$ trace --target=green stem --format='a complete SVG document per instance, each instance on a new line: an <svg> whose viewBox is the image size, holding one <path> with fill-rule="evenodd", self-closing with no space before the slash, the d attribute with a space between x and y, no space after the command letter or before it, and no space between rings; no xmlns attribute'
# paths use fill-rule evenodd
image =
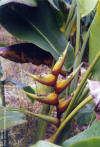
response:
<svg viewBox="0 0 100 147"><path fill-rule="evenodd" d="M79 59L80 53L79 54L80 44L80 8L78 4L77 5L77 27L76 38L76 42L75 55L76 56L74 64L74 68L75 70L80 63ZM74 90L75 90L77 86L78 77L79 71L76 76L75 77L75 78L72 82L71 86L70 87L69 93L70 93ZM69 28L68 27L68 29L69 29ZM68 33L68 35L69 35L69 34ZM68 38L67 37L67 39L68 39Z"/></svg>
<svg viewBox="0 0 100 147"><path fill-rule="evenodd" d="M78 72L73 80L70 85L69 94L71 94L77 87L78 78L79 72ZM75 70L79 65L79 59L80 53L78 53L75 58L74 65L73 66L73 70Z"/></svg>
<svg viewBox="0 0 100 147"><path fill-rule="evenodd" d="M74 109L80 102L84 100L84 99L87 95L89 91L89 89L87 87L85 90L85 88L87 84L87 79L84 84L80 90L79 94L78 94L77 98L74 103L75 107L74 105ZM88 79L91 78L92 74L91 72L88 77Z"/></svg>
<svg viewBox="0 0 100 147"><path fill-rule="evenodd" d="M33 115L33 116L48 122L53 124L58 125L58 119L57 119L53 117L41 114L36 114L27 110L23 109L24 108L19 108L7 107L6 110L9 111L18 111L28 115Z"/></svg>
<svg viewBox="0 0 100 147"><path fill-rule="evenodd" d="M68 116L61 124L60 126L56 132L50 139L51 142L56 143L56 141L59 136L59 135L66 125L78 111L85 105L90 102L93 98L92 96L89 96L77 106Z"/></svg>
<svg viewBox="0 0 100 147"><path fill-rule="evenodd" d="M77 97L77 98L74 103L74 108L81 102L83 101L85 97L87 97L89 90L87 87L85 90L86 84L87 86L87 82L86 80L80 91ZM91 78L92 73L90 73L88 77L89 78Z"/></svg>
<svg viewBox="0 0 100 147"><path fill-rule="evenodd" d="M89 123L90 127L91 126L93 122L96 118L95 112L93 112L91 119Z"/></svg>
<svg viewBox="0 0 100 147"><path fill-rule="evenodd" d="M71 9L70 9L66 23L66 26L65 31L67 27L75 11L75 3L76 5L75 0L73 0L71 5Z"/></svg>
<svg viewBox="0 0 100 147"><path fill-rule="evenodd" d="M69 40L70 34L75 23L76 17L76 13L75 13L71 21L71 24L70 22L65 32L65 36L67 40Z"/></svg>
<svg viewBox="0 0 100 147"><path fill-rule="evenodd" d="M86 35L84 40L80 51L76 56L73 68L74 71L80 63L81 63L84 52L86 45L87 42L89 37L90 29L89 27L87 34L86 32ZM70 88L70 93L71 93L76 89L77 85L78 77L78 73L77 75L73 81L72 82Z"/></svg>
<svg viewBox="0 0 100 147"><path fill-rule="evenodd" d="M36 138L35 136L35 141L42 140L44 139L47 128L48 122L50 121L47 121L51 119L51 120L55 119L51 117L49 115L50 108L50 105L44 104L43 103L42 108L41 114L36 114L35 113L35 117L36 115L40 116L38 117L43 116L45 117L41 117L39 121L38 122L38 126L36 131L35 134ZM46 93L48 93L52 91L52 90L51 86L50 89L48 86ZM45 92L45 91L41 91L41 94L45 94ZM46 118L48 119L45 119ZM44 127L41 127L42 126Z"/></svg>
<svg viewBox="0 0 100 147"><path fill-rule="evenodd" d="M89 37L90 31L90 26L86 34L85 38L83 42L82 47L80 51L80 62L81 62L84 52L86 45L87 42ZM80 63L79 62L79 64L80 64Z"/></svg>
<svg viewBox="0 0 100 147"><path fill-rule="evenodd" d="M64 114L63 120L64 122L64 120L69 113L70 113L73 108L74 103L77 99L81 89L86 81L93 68L97 62L100 57L100 51L99 51L91 64L87 70L87 71L83 77L83 78L79 85L74 93L74 96L73 96L71 101L67 109Z"/></svg>
<svg viewBox="0 0 100 147"><path fill-rule="evenodd" d="M87 96L89 92L89 88L86 88L83 93L78 100L78 104L82 101L83 101L86 96Z"/></svg>
<svg viewBox="0 0 100 147"><path fill-rule="evenodd" d="M47 128L48 122L46 122L41 119L40 119L38 123L38 127L36 133L36 141L41 140L43 140L44 139ZM43 106L41 114L42 116L43 114L48 116L50 110L50 106L45 104L43 104ZM42 126L44 127L41 127Z"/></svg>
<svg viewBox="0 0 100 147"><path fill-rule="evenodd" d="M80 45L80 8L78 2L77 5L77 27L76 38L76 42L75 55L77 55L78 51L79 53Z"/></svg>

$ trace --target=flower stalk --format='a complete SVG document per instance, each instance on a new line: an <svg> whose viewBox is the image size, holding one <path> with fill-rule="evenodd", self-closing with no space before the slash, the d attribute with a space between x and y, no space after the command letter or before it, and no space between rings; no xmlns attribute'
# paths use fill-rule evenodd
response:
<svg viewBox="0 0 100 147"><path fill-rule="evenodd" d="M63 121L65 120L65 119L72 110L75 102L77 100L80 90L83 86L87 79L92 70L100 57L100 51L99 51L91 64L87 70L87 71L84 76L78 87L74 93L74 94L70 103L67 109L64 114Z"/></svg>
<svg viewBox="0 0 100 147"><path fill-rule="evenodd" d="M93 99L93 97L91 96L89 96L79 104L67 117L61 124L54 135L48 140L51 142L56 143L56 141L59 136L59 135L64 128L67 124L72 118L74 115L75 117L75 115L79 110Z"/></svg>

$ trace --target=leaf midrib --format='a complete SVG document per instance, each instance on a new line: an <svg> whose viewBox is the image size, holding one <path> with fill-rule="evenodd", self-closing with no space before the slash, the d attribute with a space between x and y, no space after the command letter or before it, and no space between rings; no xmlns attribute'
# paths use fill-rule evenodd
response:
<svg viewBox="0 0 100 147"><path fill-rule="evenodd" d="M54 49L58 56L60 55L60 54L56 48L52 43L53 42L49 42L51 41L47 39L49 38L45 37L47 36L45 35L39 30L37 26L36 26L28 19L22 15L17 11L16 12L23 18L33 27L34 27L35 30L44 38L46 42L48 42L49 45Z"/></svg>

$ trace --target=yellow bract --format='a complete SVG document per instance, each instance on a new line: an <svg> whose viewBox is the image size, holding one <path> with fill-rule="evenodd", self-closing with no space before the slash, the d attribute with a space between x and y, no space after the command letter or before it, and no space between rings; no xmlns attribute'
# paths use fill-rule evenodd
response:
<svg viewBox="0 0 100 147"><path fill-rule="evenodd" d="M55 84L56 80L56 76L52 74L49 74L45 75L47 74L39 76L28 73L25 73L37 81L48 86L53 86Z"/></svg>
<svg viewBox="0 0 100 147"><path fill-rule="evenodd" d="M69 105L70 101L70 100L63 101L59 101L58 98L59 94L69 85L75 76L81 66L80 64L75 71L74 70L72 74L69 75L71 76L67 77L67 79L61 81L57 80L58 75L61 71L64 64L65 59L67 54L67 51L69 44L64 51L61 56L56 63L53 68L51 73L49 74L41 75L39 76L28 73L25 73L28 75L33 78L40 83L41 83L48 86L53 86L54 90L54 92L47 94L42 95L42 94L39 95L33 94L26 92L24 93L28 96L29 96L34 99L42 103L48 104L51 105L55 105L57 109L57 112L62 112L60 113L64 112L68 105Z"/></svg>
<svg viewBox="0 0 100 147"><path fill-rule="evenodd" d="M57 107L57 110L60 112L64 112L68 106L70 102L70 100L61 100L63 101L59 101L59 103Z"/></svg>
<svg viewBox="0 0 100 147"><path fill-rule="evenodd" d="M34 99L39 101L40 102L47 104L53 105L57 105L58 103L58 94L57 94L54 92L47 95L39 95L33 94L26 92L24 93L28 96L29 96Z"/></svg>
<svg viewBox="0 0 100 147"><path fill-rule="evenodd" d="M68 46L67 46L63 53L59 58L55 65L54 66L52 70L52 74L57 75L59 74L61 70L65 60L67 53Z"/></svg>

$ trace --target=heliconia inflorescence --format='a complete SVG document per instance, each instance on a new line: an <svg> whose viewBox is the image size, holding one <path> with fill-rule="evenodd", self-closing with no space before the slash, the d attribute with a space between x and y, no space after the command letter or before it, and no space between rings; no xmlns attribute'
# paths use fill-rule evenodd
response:
<svg viewBox="0 0 100 147"><path fill-rule="evenodd" d="M41 75L39 76L28 73L25 73L28 75L38 82L48 86L50 86L54 87L54 92L50 93L46 95L42 95L30 94L32 93L25 92L26 95L29 96L34 99L42 103L51 105L55 105L58 113L63 113L67 108L71 100L72 99L68 99L64 100L66 99L59 100L59 95L71 82L72 81L79 70L81 66L81 65L78 66L76 70L75 70L64 80L59 80L57 79L59 74L61 73L63 65L64 65L64 62L66 58L68 46L67 46L65 50L59 58L58 60L53 67L51 73L49 74Z"/></svg>

